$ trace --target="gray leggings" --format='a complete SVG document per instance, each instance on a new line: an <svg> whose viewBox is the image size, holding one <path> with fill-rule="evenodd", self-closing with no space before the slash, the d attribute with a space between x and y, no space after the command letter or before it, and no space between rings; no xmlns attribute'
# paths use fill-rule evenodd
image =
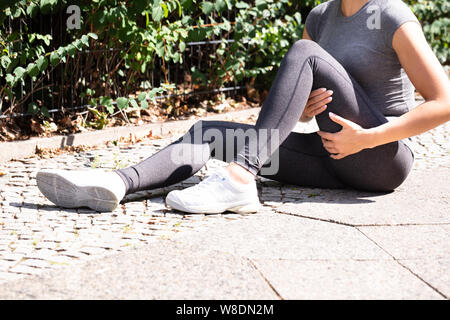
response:
<svg viewBox="0 0 450 320"><path fill-rule="evenodd" d="M137 191L163 187L183 181L200 170L211 157L224 161L233 161L255 174L284 183L304 186L326 188L352 188L371 191L392 191L404 181L409 173L415 158L409 148L401 140L362 151L339 160L332 159L317 133L304 134L292 132L304 109L311 91L322 87L333 90L333 101L327 104L327 110L315 117L321 131L336 132L340 130L341 126L330 120L328 115L330 111L358 124L364 128L375 127L387 122L386 118L372 103L359 85L333 57L313 41L299 40L290 49L284 58L273 84L263 105L255 125L224 121L200 121L190 128L186 134L163 149L138 164L116 171L123 179L127 187L127 194ZM237 129L251 129L258 134L250 135L244 141L226 133ZM205 133L211 129L221 133L224 141L222 150L218 150L214 137ZM279 165L278 172L265 174L262 168L270 166L276 155ZM187 150L196 157L189 156L179 157L175 162L173 156L181 150ZM278 129L278 135L262 134L260 129ZM230 139L235 139L232 144Z"/></svg>

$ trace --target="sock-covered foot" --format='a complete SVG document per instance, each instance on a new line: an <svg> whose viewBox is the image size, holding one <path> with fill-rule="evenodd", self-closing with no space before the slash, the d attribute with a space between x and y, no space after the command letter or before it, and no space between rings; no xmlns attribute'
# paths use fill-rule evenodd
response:
<svg viewBox="0 0 450 320"><path fill-rule="evenodd" d="M166 205L174 209L190 213L221 213L225 211L230 211L238 213L247 213L256 212L260 206L255 180L247 184L243 184L236 181L231 178L228 172L223 168L219 169L199 183L191 187L181 190L174 190L169 193L166 198Z"/></svg>
<svg viewBox="0 0 450 320"><path fill-rule="evenodd" d="M83 170L62 170L53 169L49 170L42 170L38 172L36 178L38 187L45 197L55 204L59 206L67 208L88 207L97 211L113 211L125 195L125 184L119 175L114 172L107 172L101 169Z"/></svg>

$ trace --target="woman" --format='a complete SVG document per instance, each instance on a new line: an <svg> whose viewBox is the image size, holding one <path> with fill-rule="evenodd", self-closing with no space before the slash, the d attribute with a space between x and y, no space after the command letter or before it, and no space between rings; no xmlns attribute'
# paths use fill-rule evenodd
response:
<svg viewBox="0 0 450 320"><path fill-rule="evenodd" d="M284 58L255 125L221 121L199 121L184 136L137 165L110 173L97 170L83 171L41 170L37 176L38 187L49 200L62 207L75 207L86 206L99 211L113 210L126 193L163 187L185 180L199 170L211 156L229 162L227 167L218 170L198 184L183 190L170 191L165 200L169 207L191 213L219 213L227 210L244 213L258 211L259 204L255 179L256 175L295 185L328 188L352 188L377 191L392 191L404 181L411 169L414 157L406 138L422 133L450 120L450 85L448 77L427 43L417 19L408 7L400 0L331 0L314 8L307 18L303 38L293 45ZM251 132L241 144L235 143L233 148L211 147L214 141L206 131L214 129L228 145L238 138L226 134L230 132ZM305 134L291 132L299 119L305 121L315 116L320 129L318 133ZM414 108L414 87L422 94L426 101ZM262 172L274 163L278 163L278 170L269 174ZM187 154L196 154L196 160Z"/></svg>

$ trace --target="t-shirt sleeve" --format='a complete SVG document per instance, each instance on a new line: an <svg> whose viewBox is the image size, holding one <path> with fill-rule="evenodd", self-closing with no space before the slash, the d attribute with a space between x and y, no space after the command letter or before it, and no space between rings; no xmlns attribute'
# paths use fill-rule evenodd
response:
<svg viewBox="0 0 450 320"><path fill-rule="evenodd" d="M319 30L320 30L319 26L321 18L321 13L320 6L316 6L311 10L306 19L305 24L306 29L309 36L313 41L317 41L317 40L319 36Z"/></svg>
<svg viewBox="0 0 450 320"><path fill-rule="evenodd" d="M400 0L391 0L389 6L385 8L381 14L381 28L384 29L385 42L388 47L392 48L392 43L393 37L398 28L406 22L411 21L418 23L420 25L419 21L407 4Z"/></svg>

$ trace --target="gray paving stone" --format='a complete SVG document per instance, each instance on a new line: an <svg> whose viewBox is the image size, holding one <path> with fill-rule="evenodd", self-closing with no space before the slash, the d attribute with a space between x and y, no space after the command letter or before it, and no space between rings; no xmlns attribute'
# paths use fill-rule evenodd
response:
<svg viewBox="0 0 450 320"><path fill-rule="evenodd" d="M436 183L436 179L450 182L450 168L440 168L431 170L412 171L411 175L395 192L387 194L364 192L349 190L335 190L298 188L298 201L275 204L276 211L300 216L339 222L352 225L393 225L416 224L450 224L450 183Z"/></svg>
<svg viewBox="0 0 450 320"><path fill-rule="evenodd" d="M5 283L8 281L14 280L21 279L24 277L24 274L21 274L9 272L1 272L0 270L0 284ZM2 289L0 286L0 291L1 293Z"/></svg>
<svg viewBox="0 0 450 320"><path fill-rule="evenodd" d="M431 259L450 258L450 225L421 225L417 226L397 226L375 227L359 227L360 230L369 238L397 259Z"/></svg>
<svg viewBox="0 0 450 320"><path fill-rule="evenodd" d="M22 265L27 266L35 268L46 268L50 267L50 263L46 261L39 259L27 259L20 263L20 265Z"/></svg>
<svg viewBox="0 0 450 320"><path fill-rule="evenodd" d="M170 241L165 241L152 244L142 249L129 251L70 267L62 268L23 280L9 281L7 289L0 287L0 299L6 299L277 299L276 295L247 260L238 258L228 254L214 251L200 252L194 248Z"/></svg>
<svg viewBox="0 0 450 320"><path fill-rule="evenodd" d="M17 261L4 260L0 260L0 271L5 271L9 268L18 263L17 262Z"/></svg>
<svg viewBox="0 0 450 320"><path fill-rule="evenodd" d="M187 231L179 234L175 239L188 243L202 244L203 248L213 249L251 258L272 258L300 260L307 259L392 259L357 230L351 227L325 222L299 218L293 216L267 213L269 214L261 214L249 215L240 220L226 221L206 228L205 232Z"/></svg>
<svg viewBox="0 0 450 320"><path fill-rule="evenodd" d="M259 259L254 262L257 268L284 299L444 299L438 293L394 261L381 261L325 260L294 261L290 260L263 260Z"/></svg>
<svg viewBox="0 0 450 320"><path fill-rule="evenodd" d="M38 274L42 271L40 269L24 265L20 264L18 265L13 267L8 270L9 272L21 274L32 275Z"/></svg>
<svg viewBox="0 0 450 320"><path fill-rule="evenodd" d="M11 261L20 261L24 256L24 254L18 253L4 253L6 254L2 254L1 258L2 260Z"/></svg>
<svg viewBox="0 0 450 320"><path fill-rule="evenodd" d="M448 258L443 259L439 258L424 258L426 259L410 260L399 260L399 262L421 278L431 286L437 290L442 294L448 299L450 299L450 259Z"/></svg>

